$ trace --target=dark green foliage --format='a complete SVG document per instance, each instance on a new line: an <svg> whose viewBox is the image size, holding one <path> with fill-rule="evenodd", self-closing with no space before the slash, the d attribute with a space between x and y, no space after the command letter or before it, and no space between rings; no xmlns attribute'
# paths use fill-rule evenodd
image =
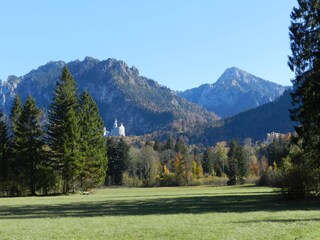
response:
<svg viewBox="0 0 320 240"><path fill-rule="evenodd" d="M81 187L86 190L90 188L94 187L104 182L105 178L107 163L106 140L103 134L103 124L101 119L99 115L97 106L87 91L86 91L81 94L79 101L79 121L81 137L80 136L81 150L81 161L79 165L79 175L80 179Z"/></svg>
<svg viewBox="0 0 320 240"><path fill-rule="evenodd" d="M116 138L110 137L107 141L107 150L108 162L107 175L106 184L109 185L120 185L122 184L123 174L124 172L127 168L128 164L127 164L129 157L128 155L129 151L129 147L122 138L120 140Z"/></svg>
<svg viewBox="0 0 320 240"><path fill-rule="evenodd" d="M320 194L320 158L319 160L320 152L320 86L320 36L319 32L320 24L320 5L318 0L298 0L298 6L293 9L291 13L290 38L290 43L292 54L289 58L289 67L295 74L293 81L294 90L292 94L292 102L294 107L291 111L291 117L295 124L295 128L302 146L302 152L298 161L292 161L292 167L288 174L301 180L294 186L288 187L288 189L295 189L295 191L300 191L300 194L296 194L295 197L304 197L312 193L316 195ZM299 168L303 165L303 170Z"/></svg>
<svg viewBox="0 0 320 240"><path fill-rule="evenodd" d="M185 154L187 150L186 147L183 142L181 138L179 136L176 141L175 146L174 148L177 153Z"/></svg>
<svg viewBox="0 0 320 240"><path fill-rule="evenodd" d="M78 121L77 112L78 104L76 96L76 89L75 82L68 69L64 66L60 79L56 84L54 91L53 100L50 106L49 113L49 121L47 134L48 136L48 143L52 151L52 160L55 168L61 175L63 182L63 193L69 193L71 184L73 184L78 174L80 154L80 129Z"/></svg>
<svg viewBox="0 0 320 240"><path fill-rule="evenodd" d="M8 151L9 143L8 130L3 118L3 114L0 110L0 180L1 188L0 190L3 190L3 186L6 182L8 179L9 164L8 159Z"/></svg>
<svg viewBox="0 0 320 240"><path fill-rule="evenodd" d="M22 111L22 106L21 101L18 95L16 94L13 101L11 108L10 116L11 130L12 135L15 135L17 128L18 121Z"/></svg>
<svg viewBox="0 0 320 240"><path fill-rule="evenodd" d="M157 141L156 140L153 146L153 149L156 151L161 152L163 150L163 146L162 146L161 142Z"/></svg>
<svg viewBox="0 0 320 240"><path fill-rule="evenodd" d="M168 149L174 150L174 145L173 140L170 136L167 140L166 144L164 145L163 150L170 150Z"/></svg>
<svg viewBox="0 0 320 240"><path fill-rule="evenodd" d="M235 185L237 182L237 175L238 163L237 159L238 155L238 143L234 140L232 141L231 142L229 147L228 158L228 179L229 177L228 185Z"/></svg>
<svg viewBox="0 0 320 240"><path fill-rule="evenodd" d="M24 105L16 126L13 144L12 151L15 156L15 160L14 165L17 176L16 176L22 188L28 188L30 194L34 196L36 193L36 185L37 181L38 167L40 164L43 156L42 149L44 144L42 139L43 133L39 123L39 119L41 112L35 105L33 98L30 95Z"/></svg>
<svg viewBox="0 0 320 240"><path fill-rule="evenodd" d="M242 146L237 143L238 142L234 140L230 142L229 151L227 155L228 157L228 172L227 174L229 179L228 184L229 185L234 185L238 183L242 184L245 183L245 178L247 174L248 170L248 159L247 159Z"/></svg>
<svg viewBox="0 0 320 240"><path fill-rule="evenodd" d="M276 167L281 168L283 165L283 158L285 158L289 153L290 142L284 140L280 138L279 140L273 142L267 147L266 152L266 157L267 157L269 161L269 165L275 166L273 165L276 164Z"/></svg>
<svg viewBox="0 0 320 240"><path fill-rule="evenodd" d="M205 152L204 150L202 165L203 169L203 172L209 174L213 174L214 170L214 156L213 149L211 148L206 148Z"/></svg>
<svg viewBox="0 0 320 240"><path fill-rule="evenodd" d="M244 150L243 146L239 145L238 148L238 165L237 176L240 184L244 184L246 181L245 179L248 173L248 160L244 151Z"/></svg>

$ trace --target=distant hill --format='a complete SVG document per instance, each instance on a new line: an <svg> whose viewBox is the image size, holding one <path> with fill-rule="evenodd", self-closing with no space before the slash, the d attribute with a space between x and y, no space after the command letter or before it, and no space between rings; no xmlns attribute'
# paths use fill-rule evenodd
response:
<svg viewBox="0 0 320 240"><path fill-rule="evenodd" d="M213 113L207 112L200 107L185 100L179 97L171 90L150 79L140 76L138 70L134 67L128 67L126 63L113 59L109 59L101 61L87 56L82 62L78 60L67 63L60 61L50 62L36 69L21 77L10 76L7 81L0 81L0 103L6 113L9 113L14 94L17 92L23 101L31 94L35 98L37 105L46 111L51 100L54 86L60 75L63 67L66 63L76 81L79 92L86 89L97 103L101 115L107 128L110 129L115 118L120 122L124 123L127 134L139 135L163 130L180 131L188 130L194 126L206 124L211 126L218 117Z"/></svg>
<svg viewBox="0 0 320 240"><path fill-rule="evenodd" d="M286 90L283 95L273 102L268 103L258 107L241 113L229 118L222 120L220 127L210 127L203 129L202 133L196 141L211 145L218 141L226 140L228 141L235 139L242 141L246 138L250 138L254 141L266 139L266 134L272 132L286 133L294 131L293 124L289 115L289 109L292 107L291 102L290 91Z"/></svg>
<svg viewBox="0 0 320 240"><path fill-rule="evenodd" d="M178 93L178 95L186 99L203 107L209 111L211 111L222 117L229 117L246 110L254 108L266 103L273 101L279 97L284 92L286 88L282 86L260 78L255 76L240 69L233 67L226 70L216 82L212 84L205 84L195 88Z"/></svg>

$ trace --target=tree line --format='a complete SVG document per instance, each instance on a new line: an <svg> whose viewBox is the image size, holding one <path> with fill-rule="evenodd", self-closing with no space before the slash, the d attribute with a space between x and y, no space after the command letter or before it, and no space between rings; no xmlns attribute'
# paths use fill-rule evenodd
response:
<svg viewBox="0 0 320 240"><path fill-rule="evenodd" d="M200 185L204 184L209 185L232 185L250 183L256 183L260 185L278 186L281 174L292 145L292 138L291 134L281 134L279 138L270 143L260 142L254 145L249 138L240 143L235 140L229 142L223 141L219 142L214 145L205 148L186 144L186 138L180 136L176 138L169 138L164 142L156 141L134 141L128 137L124 138L117 138L109 137L107 141L108 165L106 185L121 185L129 187L150 186L177 186Z"/></svg>
<svg viewBox="0 0 320 240"><path fill-rule="evenodd" d="M99 185L104 182L107 165L106 141L103 135L103 124L98 112L97 106L86 90L78 96L76 92L76 84L68 69L64 67L60 77L55 86L53 98L49 108L47 122L42 124L45 118L43 113L36 105L32 95L22 104L18 95L14 98L7 125L0 111L0 188L2 196L15 196L58 193L60 192L66 194L77 189L85 190Z"/></svg>

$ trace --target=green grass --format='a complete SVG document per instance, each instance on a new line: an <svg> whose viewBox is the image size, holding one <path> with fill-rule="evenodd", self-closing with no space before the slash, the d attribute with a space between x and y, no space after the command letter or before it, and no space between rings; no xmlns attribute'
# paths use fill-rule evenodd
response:
<svg viewBox="0 0 320 240"><path fill-rule="evenodd" d="M184 187L162 188L136 188L132 189L116 188L97 190L89 196L81 195L46 197L0 198L0 239L24 240L33 239L186 239L320 239L320 199L313 199L302 201L285 201L278 198L271 188L261 187L243 186L241 187Z"/></svg>

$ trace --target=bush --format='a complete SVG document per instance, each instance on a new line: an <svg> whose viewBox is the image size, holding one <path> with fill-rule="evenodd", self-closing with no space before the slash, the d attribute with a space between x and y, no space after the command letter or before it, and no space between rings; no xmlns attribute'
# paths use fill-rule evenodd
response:
<svg viewBox="0 0 320 240"><path fill-rule="evenodd" d="M143 182L137 177L131 177L128 172L124 172L123 174L122 185L126 187L141 187L143 186Z"/></svg>
<svg viewBox="0 0 320 240"><path fill-rule="evenodd" d="M277 186L280 181L281 181L281 177L278 171L271 166L269 166L263 173L260 178L258 185L263 186L269 186L273 187Z"/></svg>
<svg viewBox="0 0 320 240"><path fill-rule="evenodd" d="M178 184L176 180L176 177L174 173L165 173L161 176L160 181L160 186L178 186Z"/></svg>

